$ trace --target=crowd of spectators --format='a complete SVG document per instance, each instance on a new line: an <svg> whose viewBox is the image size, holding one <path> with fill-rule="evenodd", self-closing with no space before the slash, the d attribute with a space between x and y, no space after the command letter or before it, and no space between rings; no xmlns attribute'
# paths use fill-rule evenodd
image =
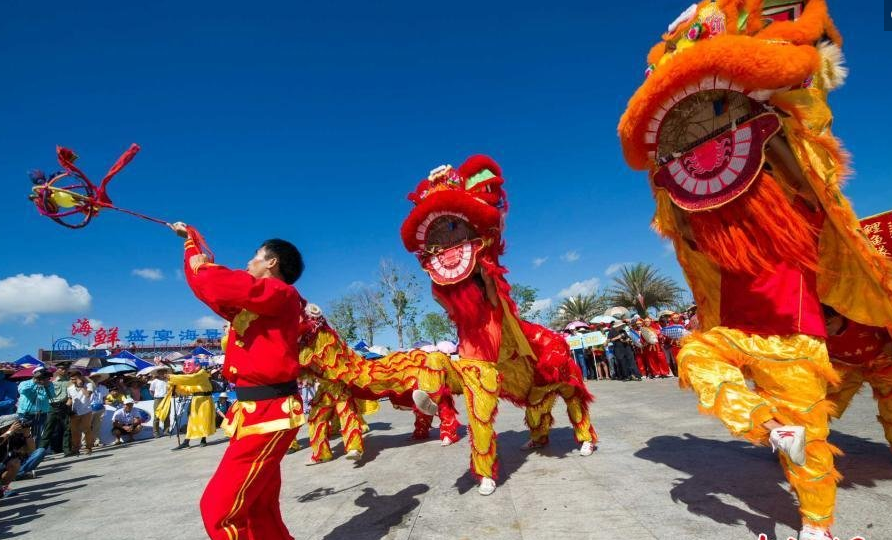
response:
<svg viewBox="0 0 892 540"><path fill-rule="evenodd" d="M0 487L0 498L11 495L10 485L14 480L35 477L35 470L45 457L51 454L60 454L66 457L89 455L102 444L101 439L113 439L112 446L125 445L144 429L151 415L134 405L138 402L158 403L168 392L167 369L160 369L149 375L124 374L112 377L98 373L89 374L61 361L50 367L35 367L30 378L17 383L8 378L19 366L0 364ZM218 426L229 407L227 383L223 380L219 368L209 370L215 391L221 391L217 406ZM171 435L184 428L184 422L173 423L168 419L164 423L152 422L153 437ZM188 403L181 403L177 410L188 410ZM107 414L111 416L111 422L102 423ZM107 433L101 432L104 425Z"/></svg>
<svg viewBox="0 0 892 540"><path fill-rule="evenodd" d="M681 339L688 333L698 328L697 307L692 305L688 310L679 313L664 311L655 319L636 315L608 322L579 325L564 331L568 338L572 336L585 336L597 344L578 346L571 350L585 378L589 380L606 380L639 381L646 379L677 377L676 356L681 346Z"/></svg>

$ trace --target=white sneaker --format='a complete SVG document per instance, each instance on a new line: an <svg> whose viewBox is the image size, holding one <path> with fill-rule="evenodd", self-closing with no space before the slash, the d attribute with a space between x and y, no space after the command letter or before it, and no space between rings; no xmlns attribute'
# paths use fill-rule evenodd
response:
<svg viewBox="0 0 892 540"><path fill-rule="evenodd" d="M582 443L582 444L579 452L581 456L588 456L592 455L595 449L595 444L591 441L586 441Z"/></svg>
<svg viewBox="0 0 892 540"><path fill-rule="evenodd" d="M545 447L546 445L543 443L531 440L529 440L519 448L524 451L529 451Z"/></svg>
<svg viewBox="0 0 892 540"><path fill-rule="evenodd" d="M478 493L484 496L491 495L495 491L496 487L495 481L492 478L482 477L478 489Z"/></svg>
<svg viewBox="0 0 892 540"><path fill-rule="evenodd" d="M444 436L441 441L441 446L444 447L449 446L453 444L458 441L456 441L452 440L449 436Z"/></svg>
<svg viewBox="0 0 892 540"><path fill-rule="evenodd" d="M799 466L803 466L806 460L805 449L805 428L801 426L782 426L771 430L769 441L773 450L785 453L792 462Z"/></svg>
<svg viewBox="0 0 892 540"><path fill-rule="evenodd" d="M798 540L834 540L830 531L809 525L804 525L798 536Z"/></svg>
<svg viewBox="0 0 892 540"><path fill-rule="evenodd" d="M421 390L414 390L412 394L412 399L418 409L425 414L432 416L436 416L438 413L438 408L427 393Z"/></svg>
<svg viewBox="0 0 892 540"><path fill-rule="evenodd" d="M361 458L362 454L357 450L351 450L347 452L345 456L347 460L357 461Z"/></svg>

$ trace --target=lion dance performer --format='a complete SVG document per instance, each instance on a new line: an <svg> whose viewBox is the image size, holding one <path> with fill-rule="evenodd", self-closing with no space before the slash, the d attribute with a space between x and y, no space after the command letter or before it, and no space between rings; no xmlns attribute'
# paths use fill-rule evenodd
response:
<svg viewBox="0 0 892 540"><path fill-rule="evenodd" d="M838 142L830 133L831 114L826 101L827 92L842 83L841 39L822 0L708 0L692 6L673 22L661 41L649 51L646 80L631 99L618 127L626 160L635 169L649 170L657 205L655 228L674 242L676 252L698 304L701 330L685 338L678 359L680 382L698 393L701 410L719 418L733 434L780 450L780 463L798 498L802 524L799 540L826 539L833 519L838 475L833 462L834 448L826 442L832 405L826 398L828 386L839 382L827 356L822 302L850 319L869 326L892 327L892 273L887 262L871 248L839 186L846 164Z"/></svg>
<svg viewBox="0 0 892 540"><path fill-rule="evenodd" d="M565 400L581 455L591 455L597 439L589 418L588 407L593 398L586 388L581 371L573 359L565 340L550 330L520 319L516 305L510 297L510 286L504 276L508 271L498 263L504 248L502 237L507 206L500 167L490 158L478 155L470 158L457 170L447 165L433 170L408 197L416 205L402 225L401 234L406 249L417 254L423 267L431 277L433 296L441 303L456 326L459 340L459 360L454 362L460 374L467 406L470 430L472 474L480 478L479 494L493 494L497 474L496 437L493 427L499 396L525 408L531 438L523 447L532 450L548 443L548 434L553 421L551 409L558 394ZM427 396L423 393L415 393L416 403L424 410Z"/></svg>
<svg viewBox="0 0 892 540"><path fill-rule="evenodd" d="M183 442L172 450L180 450L189 448L191 439L200 439L200 447L206 447L206 437L213 435L216 430L214 405L212 399L212 387L208 373L193 360L187 360L183 366L183 374L171 374L168 379L168 391L156 410L156 415L161 422L166 422L173 404L173 395L192 396L188 417L186 437ZM174 428L179 430L179 425Z"/></svg>
<svg viewBox="0 0 892 540"><path fill-rule="evenodd" d="M824 311L828 333L827 348L833 368L840 375L840 382L830 389L827 399L836 405L832 417L841 418L854 396L866 382L869 385L877 402L878 414L877 419L883 428L886 440L892 447L892 338L886 329L866 326L847 319L826 305Z"/></svg>
<svg viewBox="0 0 892 540"><path fill-rule="evenodd" d="M312 327L304 334L300 357L300 364L320 381L320 386L311 404L309 423L312 452L308 465L332 459L329 438L332 419L339 422L347 459L359 460L364 450L362 435L362 416L377 411L378 399L388 398L395 407L413 411L416 418L412 439L425 439L429 436L433 415L439 416L441 445L447 446L459 440L458 429L459 425L451 393L461 390L457 375L452 368L450 358L442 353L416 350L392 353L373 361L364 358L350 347L329 325L318 306L309 303L305 311ZM412 395L419 391L430 397L434 406L432 410L420 410L415 404Z"/></svg>
<svg viewBox="0 0 892 540"><path fill-rule="evenodd" d="M304 266L300 252L290 243L277 239L265 241L247 265L247 271L229 269L212 263L202 251L203 241L195 230L181 223L172 225L177 234L188 237L185 246L185 273L188 284L198 298L231 324L223 368L224 377L235 384L236 402L230 407L222 426L231 439L216 472L210 480L200 501L202 516L207 533L212 540L256 539L285 540L292 539L282 519L279 508L279 494L281 485L280 462L305 418L296 381L300 370L298 345L302 334L308 327L304 313L305 302L292 285L302 274Z"/></svg>

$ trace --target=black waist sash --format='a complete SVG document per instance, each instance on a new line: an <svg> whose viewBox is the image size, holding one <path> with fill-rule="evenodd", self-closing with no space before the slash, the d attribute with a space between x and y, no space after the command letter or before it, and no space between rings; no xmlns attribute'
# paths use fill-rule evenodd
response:
<svg viewBox="0 0 892 540"><path fill-rule="evenodd" d="M296 381L291 381L287 382L270 385L252 386L235 387L236 399L240 401L259 401L291 396L298 394L298 386Z"/></svg>

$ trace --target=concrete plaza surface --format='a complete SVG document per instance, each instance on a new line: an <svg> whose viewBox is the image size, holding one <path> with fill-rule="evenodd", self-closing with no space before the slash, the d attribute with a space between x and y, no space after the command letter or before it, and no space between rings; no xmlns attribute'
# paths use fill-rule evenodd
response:
<svg viewBox="0 0 892 540"><path fill-rule="evenodd" d="M562 403L555 407L556 423L550 446L542 452L524 453L519 448L527 437L521 410L503 401L497 423L501 471L498 491L486 498L478 495L468 471L468 439L443 449L437 440L410 442L413 416L383 404L382 411L368 418L371 426L364 458L357 464L343 459L339 441L334 447L338 459L325 465L303 466L310 452L305 449L284 459L281 504L285 521L296 539L594 539L756 539L759 533L784 540L795 533L799 517L771 450L730 438L716 419L698 415L693 394L677 389L676 379L627 383L608 381L589 384L598 399L591 409L601 441L593 457L579 457ZM48 459L38 471L38 478L14 483L19 495L0 501L0 538L205 539L196 503L225 448L226 440L218 436L206 447L171 453L172 439L150 440L119 448L103 448L89 457ZM837 463L846 478L839 490L835 535L846 540L859 534L870 540L892 539L892 455L886 447L868 390L857 397L843 420L835 424L831 440L847 453ZM306 444L306 427L299 438Z"/></svg>

